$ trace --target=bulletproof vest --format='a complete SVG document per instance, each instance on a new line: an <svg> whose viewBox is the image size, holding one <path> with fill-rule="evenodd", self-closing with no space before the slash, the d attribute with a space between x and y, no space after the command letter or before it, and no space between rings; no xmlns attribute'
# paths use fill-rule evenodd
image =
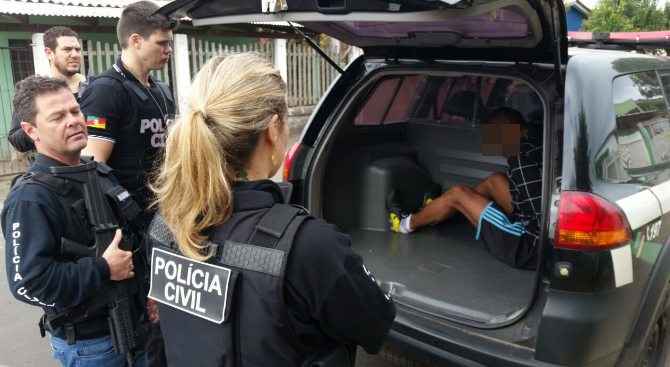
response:
<svg viewBox="0 0 670 367"><path fill-rule="evenodd" d="M136 105L140 106L146 103L154 103L149 99L151 98L146 91L141 88L135 83L124 76L121 71L116 69L116 64L115 67L109 69L97 76L96 78L103 77L108 77L119 81L128 92L131 97L139 104ZM160 88L165 96L169 101L174 103L174 100L167 84L152 78L152 79Z"/></svg>
<svg viewBox="0 0 670 367"><path fill-rule="evenodd" d="M46 188L55 193L66 217L67 225L63 238L70 240L83 245L90 245L94 240L94 234L88 221L87 211L82 193L76 189L65 180L44 172L32 171L19 176L11 186L12 191L23 185L30 184L36 184ZM139 208L129 199L125 199L123 194L125 190L112 180L109 175L112 170L107 164L97 162L97 170L102 191L106 194L115 213L123 213L117 216L121 227L128 228L132 226L131 222L139 215ZM57 260L64 261L75 259L73 256L61 254ZM82 162L87 163L93 161L88 157L81 157ZM118 200L122 197L126 200Z"/></svg>
<svg viewBox="0 0 670 367"><path fill-rule="evenodd" d="M44 187L55 193L65 215L67 223L61 241L61 245L67 240L86 246L92 245L95 239L93 230L89 222L87 210L82 193L65 180L44 172L33 171L17 177L10 190L12 191L23 185L32 184ZM107 329L107 309L103 307L92 309L93 299L69 309L62 309L43 307L46 316L40 321L41 332L44 338L44 324L49 332L68 324L78 324L88 321L92 324L85 328L81 329L85 332L94 332ZM130 197L126 190L117 184L110 176L111 168L104 164L97 162L97 171L102 191L104 192L121 227L128 232L133 231L133 222L140 212L139 208ZM79 258L75 255L64 253L61 246L60 254L54 259L61 262L72 262ZM93 160L89 157L82 157L81 162L88 163ZM96 304L104 303L106 301L102 300Z"/></svg>
<svg viewBox="0 0 670 367"><path fill-rule="evenodd" d="M170 365L225 366L300 366L314 350L299 341L289 324L288 310L284 302L284 276L295 234L303 221L310 217L304 210L278 203L269 210L265 209L236 213L225 223L211 229L205 249L212 257L205 262L197 262L181 256L172 234L160 215L156 215L149 229L149 235L154 246L152 257L152 280L150 297L173 307L160 307L162 331L165 336L167 356ZM207 294L207 286L196 288L205 280L212 284L216 271L224 274L221 283L221 297L225 298L222 303L210 302L212 294ZM236 238L248 237L247 243L238 243L228 240L234 231ZM203 266L208 267L196 276L196 272ZM188 337L196 334L200 337L195 341ZM191 299L184 302L185 295Z"/></svg>
<svg viewBox="0 0 670 367"><path fill-rule="evenodd" d="M137 110L136 115L132 118L137 121L138 130L130 139L123 142L125 145L137 147L142 150L162 147L164 143L164 134L168 123L167 119L174 115L174 99L168 85L149 76L152 81L161 89L163 101L159 98L155 100L147 89L143 88L137 81L129 80L123 72L114 64L113 67L100 74L95 78L110 78L119 82L127 92ZM113 154L107 162L111 166L117 168L117 177L133 193L141 208L146 209L150 203L150 192L143 184L137 187L128 183L129 178L125 169L120 168L128 163ZM149 159L150 155L139 154L135 163L143 167L140 171L140 181L145 181L141 173L153 164L139 161ZM154 111L167 114L158 117ZM148 138L141 137L142 134L150 134ZM151 145L148 145L145 139L149 139ZM163 111L166 105L168 110ZM133 173L132 177L136 177Z"/></svg>

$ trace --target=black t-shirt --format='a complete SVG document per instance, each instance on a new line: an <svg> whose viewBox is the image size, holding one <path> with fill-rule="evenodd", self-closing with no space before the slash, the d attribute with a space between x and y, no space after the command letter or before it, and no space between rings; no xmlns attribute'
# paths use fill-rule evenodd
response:
<svg viewBox="0 0 670 367"><path fill-rule="evenodd" d="M34 142L22 129L20 120L16 114L12 114L12 118L10 130L8 134L8 139L11 145L18 151L24 153L36 149ZM73 93L76 100L78 97L78 92Z"/></svg>
<svg viewBox="0 0 670 367"><path fill-rule="evenodd" d="M166 128L166 118L172 118L175 113L175 105L171 95L167 95L154 79L150 77L150 87L143 86L124 66L119 58L111 72L116 72L134 84L141 91L146 94L144 100L127 88L118 80L102 74L92 81L85 91L80 101L81 108L87 122L89 139L99 139L114 143L114 147L106 163L113 169L121 185L135 194L139 194L138 200L143 208L147 206L146 184L154 164L157 154L164 145L163 139Z"/></svg>

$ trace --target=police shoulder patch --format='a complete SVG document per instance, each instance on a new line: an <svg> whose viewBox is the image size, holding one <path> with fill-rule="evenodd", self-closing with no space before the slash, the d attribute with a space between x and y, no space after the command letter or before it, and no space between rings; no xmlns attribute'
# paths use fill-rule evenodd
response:
<svg viewBox="0 0 670 367"><path fill-rule="evenodd" d="M161 303L216 323L221 323L226 320L230 303L228 292L233 274L232 270L224 267L197 261L188 258L165 250L154 248L152 252L151 267L151 280L149 297Z"/></svg>

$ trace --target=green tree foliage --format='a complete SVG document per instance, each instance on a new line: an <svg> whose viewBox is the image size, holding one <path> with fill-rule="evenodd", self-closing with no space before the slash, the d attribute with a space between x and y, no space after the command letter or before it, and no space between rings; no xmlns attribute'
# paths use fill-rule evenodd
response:
<svg viewBox="0 0 670 367"><path fill-rule="evenodd" d="M592 10L588 18L583 22L582 27L585 31L600 32L620 32L643 31L657 31L670 29L670 3L666 0L662 7L659 4L659 0L601 0L597 7Z"/></svg>

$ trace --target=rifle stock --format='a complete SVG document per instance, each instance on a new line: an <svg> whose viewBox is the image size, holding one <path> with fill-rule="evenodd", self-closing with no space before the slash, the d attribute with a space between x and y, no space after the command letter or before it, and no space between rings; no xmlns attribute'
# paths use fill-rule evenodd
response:
<svg viewBox="0 0 670 367"><path fill-rule="evenodd" d="M113 240L116 231L119 227L118 222L101 188L97 170L97 162L91 162L77 166L50 167L50 172L56 177L62 178L82 192L87 209L89 222L94 226L95 236L95 243L90 247L62 238L62 252L80 256L101 257ZM135 350L138 344L137 325L138 316L133 306L133 299L131 279L116 281L111 282L109 302L109 324L116 354L126 354L129 366L134 366ZM125 245L127 241L121 241ZM119 246L123 249L127 246Z"/></svg>

